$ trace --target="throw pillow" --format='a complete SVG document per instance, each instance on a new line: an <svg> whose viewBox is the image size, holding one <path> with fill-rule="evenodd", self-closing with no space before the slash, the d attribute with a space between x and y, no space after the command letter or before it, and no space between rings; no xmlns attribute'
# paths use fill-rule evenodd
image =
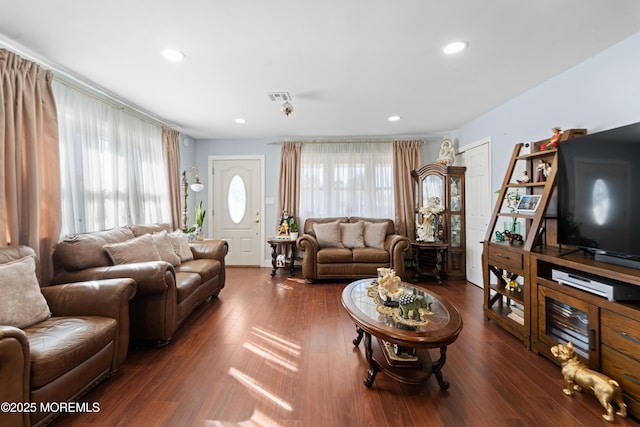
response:
<svg viewBox="0 0 640 427"><path fill-rule="evenodd" d="M161 261L162 259L155 246L154 241L151 235L147 234L119 243L107 244L103 246L114 264L126 264L139 262L156 261Z"/></svg>
<svg viewBox="0 0 640 427"><path fill-rule="evenodd" d="M344 247L341 242L339 220L334 222L324 223L319 223L313 224L314 232L320 248L335 247Z"/></svg>
<svg viewBox="0 0 640 427"><path fill-rule="evenodd" d="M168 234L169 239L176 253L180 258L182 262L193 260L194 258L190 248L188 239L186 234L180 231L176 231Z"/></svg>
<svg viewBox="0 0 640 427"><path fill-rule="evenodd" d="M384 249L384 244L386 236L387 223L383 222L379 223L366 222L364 225L364 240L366 247L371 247L380 249Z"/></svg>
<svg viewBox="0 0 640 427"><path fill-rule="evenodd" d="M15 261L0 265L0 309L0 324L12 326L19 328L24 328L45 320L52 316L46 300L42 294L38 283L35 271L35 261L30 255Z"/></svg>
<svg viewBox="0 0 640 427"><path fill-rule="evenodd" d="M365 248L364 233L364 222L360 221L354 223L340 223L341 240L342 244L347 248Z"/></svg>
<svg viewBox="0 0 640 427"><path fill-rule="evenodd" d="M174 266L180 265L181 261L180 257L177 254L170 240L169 239L167 230L160 231L162 232L151 234L154 241L154 244L162 260L166 261L170 263Z"/></svg>

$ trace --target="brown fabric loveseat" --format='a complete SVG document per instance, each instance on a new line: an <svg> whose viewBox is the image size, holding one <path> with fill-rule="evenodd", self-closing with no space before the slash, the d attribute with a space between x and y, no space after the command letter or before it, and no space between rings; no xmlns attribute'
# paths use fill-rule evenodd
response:
<svg viewBox="0 0 640 427"><path fill-rule="evenodd" d="M0 360L0 401L5 405L0 413L0 426L40 426L49 423L60 411L60 404L75 401L100 381L114 374L126 359L129 343L129 302L135 293L135 281L131 279L111 279L40 287L36 274L37 260L34 250L25 246L0 248Z"/></svg>
<svg viewBox="0 0 640 427"><path fill-rule="evenodd" d="M136 296L131 302L131 339L151 341L158 346L167 344L178 327L196 307L206 300L217 296L225 284L225 257L228 251L228 243L223 240L210 240L187 242L185 234L170 233L168 224L125 226L103 231L75 235L58 243L53 252L54 269L54 283L60 283L121 277L135 279L137 286Z"/></svg>
<svg viewBox="0 0 640 427"><path fill-rule="evenodd" d="M296 247L304 252L302 263L302 275L308 281L319 279L358 278L377 276L377 269L381 267L393 268L400 277L404 277L404 256L410 245L408 237L396 234L394 222L388 219L333 217L335 218L310 218L305 221L304 234L298 238Z"/></svg>

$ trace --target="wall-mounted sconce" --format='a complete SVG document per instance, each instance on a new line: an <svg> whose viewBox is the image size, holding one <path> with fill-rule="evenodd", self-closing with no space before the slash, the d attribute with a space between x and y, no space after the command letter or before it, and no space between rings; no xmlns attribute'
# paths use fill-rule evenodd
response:
<svg viewBox="0 0 640 427"><path fill-rule="evenodd" d="M199 192L204 189L204 185L200 182L197 167L192 166L182 172L182 180L183 202L182 227L183 232L186 232L187 228L188 216L188 209L187 204L189 184L187 177L188 173L194 172L194 182L190 185L191 189L195 192Z"/></svg>

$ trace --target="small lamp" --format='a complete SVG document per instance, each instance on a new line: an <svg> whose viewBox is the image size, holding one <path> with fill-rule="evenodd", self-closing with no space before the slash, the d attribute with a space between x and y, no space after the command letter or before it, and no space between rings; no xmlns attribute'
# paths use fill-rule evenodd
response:
<svg viewBox="0 0 640 427"><path fill-rule="evenodd" d="M188 228L187 224L188 220L188 211L187 204L189 184L187 177L187 173L194 172L194 177L195 181L190 185L191 189L195 192L199 192L204 189L204 185L200 182L197 167L192 166L182 172L182 180L183 202L182 229L185 233Z"/></svg>

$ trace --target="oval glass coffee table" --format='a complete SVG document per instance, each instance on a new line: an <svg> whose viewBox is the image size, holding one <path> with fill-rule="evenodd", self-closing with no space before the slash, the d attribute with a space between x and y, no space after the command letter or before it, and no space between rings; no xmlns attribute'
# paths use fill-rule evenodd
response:
<svg viewBox="0 0 640 427"><path fill-rule="evenodd" d="M352 342L357 348L364 337L366 357L369 363L368 375L364 382L367 387L371 387L378 372L381 371L393 378L404 383L415 384L424 382L434 373L442 391L450 387L448 382L443 380L442 369L446 361L446 347L456 340L463 327L463 321L455 307L435 293L401 282L399 286L404 290L404 294L413 296L414 304L404 305L404 313L399 306L387 305L379 298L377 281L373 279L360 279L346 286L342 294L342 304L356 325L357 336ZM440 358L433 363L428 349L439 348Z"/></svg>

